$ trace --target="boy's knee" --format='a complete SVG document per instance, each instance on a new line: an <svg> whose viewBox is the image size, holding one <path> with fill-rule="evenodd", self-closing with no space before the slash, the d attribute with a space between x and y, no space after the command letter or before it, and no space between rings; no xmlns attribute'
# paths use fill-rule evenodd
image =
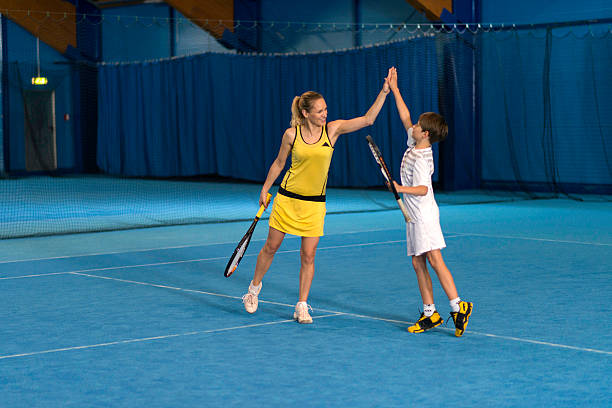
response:
<svg viewBox="0 0 612 408"><path fill-rule="evenodd" d="M444 264L441 255L439 251L431 251L427 253L427 259L431 266L435 269L436 269Z"/></svg>
<svg viewBox="0 0 612 408"><path fill-rule="evenodd" d="M412 264L415 269L416 270L417 270L423 267L424 263L425 265L424 258L421 256L413 256L412 259Z"/></svg>

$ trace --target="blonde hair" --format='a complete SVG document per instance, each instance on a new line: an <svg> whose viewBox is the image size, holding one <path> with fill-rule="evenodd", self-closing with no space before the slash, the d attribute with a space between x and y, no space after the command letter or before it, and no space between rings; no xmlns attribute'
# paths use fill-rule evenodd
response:
<svg viewBox="0 0 612 408"><path fill-rule="evenodd" d="M310 111L314 102L319 99L323 98L322 94L312 91L308 91L299 96L294 97L291 108L292 116L290 124L291 127L295 127L299 125L303 125L305 118L303 114L302 115L302 110Z"/></svg>

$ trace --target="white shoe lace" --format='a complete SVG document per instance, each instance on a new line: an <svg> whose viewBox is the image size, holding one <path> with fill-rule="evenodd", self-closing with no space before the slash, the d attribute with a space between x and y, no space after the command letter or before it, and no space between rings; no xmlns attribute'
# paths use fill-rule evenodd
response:
<svg viewBox="0 0 612 408"><path fill-rule="evenodd" d="M249 292L242 296L242 301L245 305L247 302L252 305L253 303L253 299L254 295L251 293Z"/></svg>

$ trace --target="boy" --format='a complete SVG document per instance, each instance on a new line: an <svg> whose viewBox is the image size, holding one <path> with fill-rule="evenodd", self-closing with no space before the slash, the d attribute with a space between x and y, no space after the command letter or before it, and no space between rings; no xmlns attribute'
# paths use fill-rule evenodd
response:
<svg viewBox="0 0 612 408"><path fill-rule="evenodd" d="M443 320L436 310L433 297L432 281L427 268L427 260L435 271L442 286L450 301L451 315L455 325L455 336L459 337L463 335L473 309L473 303L460 300L451 273L444 263L440 250L446 247L439 221L439 211L433 194L431 177L434 171L432 144L444 140L448 132L448 127L443 117L436 113L430 112L422 114L416 124L412 124L409 111L404 102L397 85L397 70L392 68L390 83L400 118L408 134L408 148L404 154L401 166L401 186L394 182L398 192L403 193L403 199L412 220L407 225L407 254L411 256L423 302L423 312L415 324L406 329L412 333L421 333L443 324Z"/></svg>

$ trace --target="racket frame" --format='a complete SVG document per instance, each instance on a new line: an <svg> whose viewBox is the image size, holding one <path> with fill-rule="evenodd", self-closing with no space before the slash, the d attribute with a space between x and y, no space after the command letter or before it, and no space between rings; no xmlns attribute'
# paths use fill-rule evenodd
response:
<svg viewBox="0 0 612 408"><path fill-rule="evenodd" d="M255 228L261 216L269 204L272 195L268 193L265 205L261 205L253 221L247 231L238 244L228 262L225 269L224 274L225 277L230 277L234 272L237 268L249 245Z"/></svg>
<svg viewBox="0 0 612 408"><path fill-rule="evenodd" d="M393 179L380 150L374 141L371 135L367 135L366 138L371 152L380 168L381 172L386 180L386 184L388 188L393 194L404 217L406 222L410 222L411 220L407 210L393 182Z"/></svg>

